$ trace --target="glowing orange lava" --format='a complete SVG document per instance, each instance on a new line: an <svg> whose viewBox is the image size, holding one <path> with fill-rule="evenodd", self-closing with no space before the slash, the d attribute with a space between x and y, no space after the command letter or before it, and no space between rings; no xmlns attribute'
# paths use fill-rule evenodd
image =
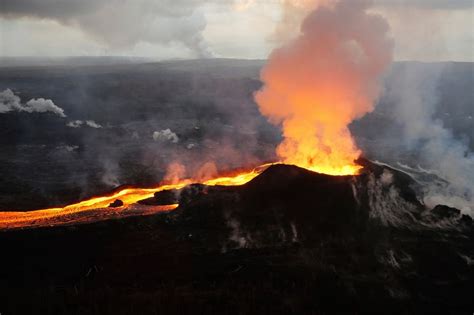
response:
<svg viewBox="0 0 474 315"><path fill-rule="evenodd" d="M137 205L132 209L127 207L136 203L141 200L153 197L154 193L165 190L180 189L192 183L196 183L197 181L186 179L173 184L166 184L153 188L126 188L109 195L91 198L83 201L62 207L20 212L9 211L7 212L0 212L0 229L6 229L39 226L57 225L81 222L90 222L102 220L108 217L126 216L133 215L140 215L172 210L178 207L178 204L166 205L162 206L144 207ZM228 176L224 176L212 179L206 180L200 183L211 186L236 186L245 184L254 178L270 165L270 163L258 167L250 171L239 172ZM109 208L108 205L119 198L125 204L121 207L115 208ZM79 218L82 214L87 216Z"/></svg>
<svg viewBox="0 0 474 315"><path fill-rule="evenodd" d="M210 186L237 186L245 184L260 174L268 167L279 162L264 164L250 171L246 171L236 172L227 176L223 176L203 181L199 181L187 179L171 184L165 184L152 188L126 188L108 195L95 197L76 203L62 207L20 212L12 211L0 212L0 229L27 228L33 227L74 224L88 222L94 222L114 218L142 215L146 215L176 209L180 204L176 204L153 206L146 206L137 204L138 201L152 197L157 192L166 190L179 189L193 183L200 183ZM339 170L335 169L327 169L315 167L308 165L297 165L316 172L337 175L357 174L361 167L357 165L349 165ZM112 208L107 206L119 198L125 204L120 207Z"/></svg>

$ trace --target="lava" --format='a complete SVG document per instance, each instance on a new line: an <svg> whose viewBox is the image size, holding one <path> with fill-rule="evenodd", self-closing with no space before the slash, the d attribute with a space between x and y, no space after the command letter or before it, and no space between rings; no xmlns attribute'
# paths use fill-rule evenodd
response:
<svg viewBox="0 0 474 315"><path fill-rule="evenodd" d="M0 229L22 228L38 226L58 225L72 223L97 221L106 217L137 215L150 214L162 211L168 211L177 208L178 204L149 207L151 206L143 207L135 204L141 200L153 197L154 193L165 190L180 189L192 183L201 183L210 186L236 186L245 184L257 176L273 163L268 163L251 170L238 172L224 176L211 179L200 182L192 179L187 179L171 184L165 184L152 188L126 188L115 192L109 195L95 197L76 203L61 207L44 209L20 212L16 211L10 211L0 212ZM125 205L115 208L109 208L108 205L119 198ZM86 215L86 218L79 218L80 215ZM135 205L132 209L128 206Z"/></svg>

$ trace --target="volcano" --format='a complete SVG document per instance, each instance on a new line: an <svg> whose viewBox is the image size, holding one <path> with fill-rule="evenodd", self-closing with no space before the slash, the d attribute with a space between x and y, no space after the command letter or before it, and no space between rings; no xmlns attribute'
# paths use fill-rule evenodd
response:
<svg viewBox="0 0 474 315"><path fill-rule="evenodd" d="M441 205L429 210L418 199L417 184L409 175L386 166L365 160L358 160L364 169L356 176L330 176L283 164L271 165L246 184L235 186L193 184L181 188L157 192L153 197L140 201L143 209L178 203L177 209L138 216L80 224L81 220L64 225L31 229L2 231L0 241L3 254L0 271L2 299L0 303L5 313L32 313L44 310L48 312L97 314L107 312L120 314L155 313L178 314L247 314L256 313L305 314L357 312L364 313L419 313L434 312L467 314L473 309L474 275L474 228L471 218L455 209Z"/></svg>

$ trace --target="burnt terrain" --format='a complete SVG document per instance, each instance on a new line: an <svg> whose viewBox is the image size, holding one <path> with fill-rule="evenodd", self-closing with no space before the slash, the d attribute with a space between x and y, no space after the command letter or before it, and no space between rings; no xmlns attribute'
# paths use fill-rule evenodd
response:
<svg viewBox="0 0 474 315"><path fill-rule="evenodd" d="M365 167L360 176L331 176L314 173L291 165L274 165L245 185L233 187L190 185L178 191L163 192L144 202L149 205L178 201L180 205L176 210L151 216L126 218L87 224L1 232L0 305L2 314L34 313L49 314L324 314L356 313L413 314L429 313L452 314L471 314L474 307L474 228L471 218L443 205L430 210L417 200L416 184L407 174L361 159Z"/></svg>

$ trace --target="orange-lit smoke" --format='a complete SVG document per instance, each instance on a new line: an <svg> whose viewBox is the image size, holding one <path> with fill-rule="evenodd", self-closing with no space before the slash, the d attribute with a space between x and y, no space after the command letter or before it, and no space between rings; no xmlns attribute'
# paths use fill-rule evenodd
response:
<svg viewBox="0 0 474 315"><path fill-rule="evenodd" d="M271 122L282 126L284 139L277 149L277 154L283 162L294 164L319 172L335 175L355 174L360 167L354 162L360 154L347 127L354 120L373 110L375 101L379 93L379 78L392 59L392 42L388 36L388 24L379 16L367 13L369 2L361 0L353 1L346 0L334 3L330 6L321 4L307 16L302 23L299 35L285 45L273 51L261 73L261 78L264 83L263 88L255 94L255 98L262 112Z"/></svg>

